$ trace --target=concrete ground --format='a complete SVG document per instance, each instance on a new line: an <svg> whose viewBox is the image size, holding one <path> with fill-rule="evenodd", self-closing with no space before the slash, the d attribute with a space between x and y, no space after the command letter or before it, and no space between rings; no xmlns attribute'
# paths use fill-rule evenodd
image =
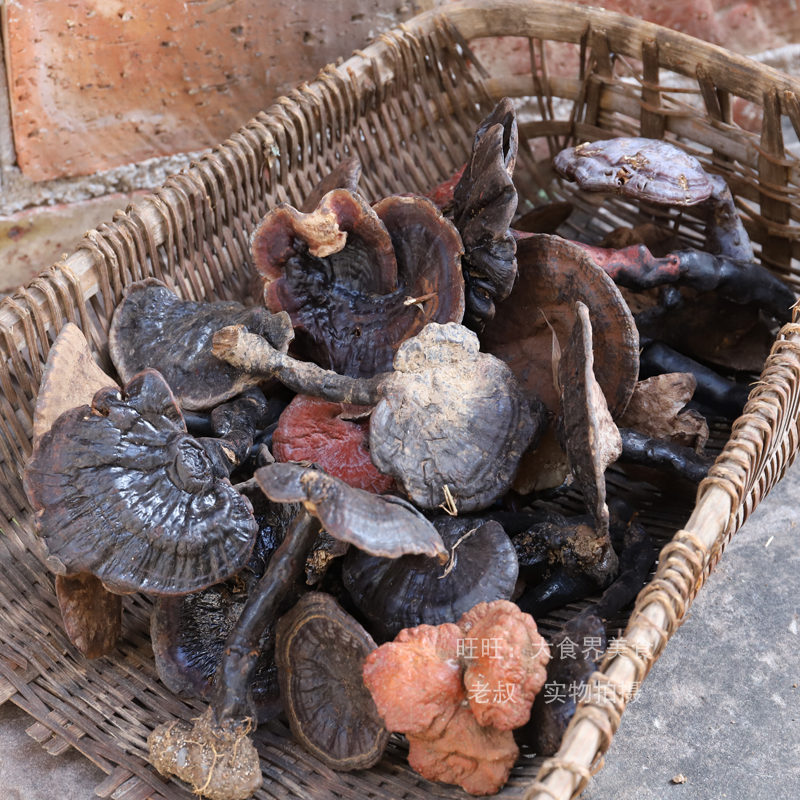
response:
<svg viewBox="0 0 800 800"><path fill-rule="evenodd" d="M800 797L800 502L800 463L769 496L735 538L693 606L690 617L676 634L626 713L603 768L584 795L591 800L718 800L786 800ZM74 750L53 758L24 732L33 721L9 703L0 708L0 800L89 800L105 775ZM682 774L686 783L671 782Z"/></svg>

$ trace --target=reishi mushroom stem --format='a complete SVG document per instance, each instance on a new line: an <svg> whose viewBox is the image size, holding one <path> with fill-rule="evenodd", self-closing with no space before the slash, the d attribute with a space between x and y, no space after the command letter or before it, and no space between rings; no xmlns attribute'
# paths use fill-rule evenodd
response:
<svg viewBox="0 0 800 800"><path fill-rule="evenodd" d="M294 581L302 574L307 554L311 549L321 528L319 521L303 509L292 523L283 542L272 557L266 570L247 602L237 622L228 637L217 673L218 692L211 707L217 724L222 724L224 720L239 719L253 716L248 695L259 652L259 643L268 623L274 618L280 602Z"/></svg>
<svg viewBox="0 0 800 800"><path fill-rule="evenodd" d="M359 405L376 405L380 398L379 390L388 373L380 373L369 379L355 378L337 374L309 362L298 361L277 351L262 337L248 332L244 326L230 326L220 330L214 335L213 352L215 356L254 375L277 378L292 391L322 398L331 402Z"/></svg>

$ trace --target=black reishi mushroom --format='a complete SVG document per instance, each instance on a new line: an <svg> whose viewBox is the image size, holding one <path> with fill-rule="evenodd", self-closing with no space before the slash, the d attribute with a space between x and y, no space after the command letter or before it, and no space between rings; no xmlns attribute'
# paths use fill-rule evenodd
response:
<svg viewBox="0 0 800 800"><path fill-rule="evenodd" d="M288 311L297 336L292 346L293 354L340 373L355 377L368 377L390 369L395 351L404 340L416 334L429 322L460 322L464 313L463 279L460 265L461 241L455 228L427 198L390 196L371 207L359 196L338 188L325 196L313 212L306 215L283 203L268 213L254 232L250 242L255 266L266 279L263 302L273 312Z"/></svg>
<svg viewBox="0 0 800 800"><path fill-rule="evenodd" d="M155 594L181 594L197 591L232 576L248 561L257 530L250 503L231 486L226 473L220 476L202 445L187 433L179 407L164 379L155 370L145 370L128 383L124 390L105 388L96 393L91 406L84 405L62 414L48 433L42 435L25 471L24 487L36 514L36 524L49 551L48 564L55 573L66 575L94 573L110 590L121 593L140 591Z"/></svg>
<svg viewBox="0 0 800 800"><path fill-rule="evenodd" d="M414 555L393 559L371 556L355 548L351 548L343 564L342 575L344 584L357 607L370 623L371 630L383 640L393 639L403 628L412 628L422 624L435 625L456 621L478 603L510 598L514 591L518 575L517 557L509 538L498 523L480 519L441 517L433 521L451 555L449 564L444 566L429 558Z"/></svg>
<svg viewBox="0 0 800 800"><path fill-rule="evenodd" d="M376 406L370 422L370 450L373 463L384 474L391 475L418 505L433 509L452 496L460 512L485 508L508 490L516 472L520 458L544 420L542 405L525 397L510 370L500 360L479 351L478 336L460 325L429 323L421 333L401 345L394 360L395 372L360 380L326 371L312 364L296 361L272 349L268 342L237 327L223 329L215 335L214 353L258 376L276 377L292 390L336 402Z"/></svg>
<svg viewBox="0 0 800 800"><path fill-rule="evenodd" d="M489 116L482 121L476 130L471 156L454 191L453 219L464 243L463 269L464 273L468 323L478 328L495 314L495 304L508 296L514 285L517 271L515 239L508 230L517 208L517 193L512 180L518 149L518 131L515 111L511 100L506 97L501 100Z"/></svg>
<svg viewBox="0 0 800 800"><path fill-rule="evenodd" d="M212 337L216 331L229 325L243 325L251 331L267 338L277 350L285 353L292 335L290 321L284 316L271 314L262 308L247 307L233 301L207 302L183 301L160 281L151 278L129 285L124 298L115 311L109 333L109 351L113 362L123 381L127 382L144 369L154 368L160 371L183 408L194 410L209 409L239 394L258 383L228 363L217 358L211 352Z"/></svg>
<svg viewBox="0 0 800 800"><path fill-rule="evenodd" d="M290 612L278 621L276 653L283 702L292 732L305 749L330 768L344 771L369 768L379 761L386 747L389 736L369 691L364 684L362 675L365 659L377 647L369 634L328 595L314 591L304 596Z"/></svg>

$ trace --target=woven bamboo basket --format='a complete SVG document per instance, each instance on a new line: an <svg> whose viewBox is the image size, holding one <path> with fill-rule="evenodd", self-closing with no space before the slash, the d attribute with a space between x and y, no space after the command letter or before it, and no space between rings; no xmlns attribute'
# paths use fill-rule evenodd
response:
<svg viewBox="0 0 800 800"><path fill-rule="evenodd" d="M291 92L186 171L87 235L77 251L2 303L0 317L0 702L12 701L36 719L28 732L55 756L73 745L108 774L96 794L121 800L190 798L188 790L157 775L147 761L146 735L165 719L197 717L202 705L174 697L157 681L148 634L150 601L138 596L126 598L124 638L112 656L85 661L65 637L52 584L21 485L22 471L31 452L32 415L48 349L67 320L81 326L103 368L113 374L105 339L112 313L128 283L155 275L187 299L244 299L251 276L247 238L260 217L279 201L298 204L322 175L343 156L357 152L364 167L363 190L370 201L394 192L424 191L454 173L467 159L475 126L502 95L519 98L522 141L516 176L521 196L534 205L567 196L584 213L561 233L596 241L615 225L651 220L656 211L611 198L600 204L555 181L546 159L535 159L537 140L553 152L571 142L631 134L671 139L728 180L763 263L797 286L800 273L800 159L783 148L782 124L784 115L800 134L800 84L773 70L681 34L615 14L543 0L492 0L456 3L418 17ZM645 494L621 473L609 473L611 491L638 501L645 523L664 545L653 580L641 593L631 616L610 622L626 641L592 678L595 690L579 708L556 757L547 761L524 754L503 791L504 796L560 800L578 795L600 763L628 701L678 626L730 538L791 463L798 449L797 413L800 400L800 324L783 328L743 415L732 427L711 426L720 455L693 508L649 489ZM294 744L287 727L275 720L255 734L265 779L257 798L390 798L465 797L461 790L424 781L407 767L399 738L374 770L335 774ZM531 57L526 70L491 75L474 53L493 37L518 37ZM731 106L736 97L764 108L761 135L744 132L731 122ZM699 241L700 223L687 214L668 220L689 245ZM577 604L539 622L551 634L581 608ZM575 65L572 75L552 68L554 51ZM578 511L581 499L567 497L561 507Z"/></svg>

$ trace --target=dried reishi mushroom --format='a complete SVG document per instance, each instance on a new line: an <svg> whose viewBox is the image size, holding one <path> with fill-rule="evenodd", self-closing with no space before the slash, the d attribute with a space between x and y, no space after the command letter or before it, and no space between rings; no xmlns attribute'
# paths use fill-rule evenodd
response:
<svg viewBox="0 0 800 800"><path fill-rule="evenodd" d="M652 438L665 439L680 445L693 448L697 453L702 453L709 434L707 422L698 412L684 407L692 398L697 385L696 378L690 373L670 373L652 377L638 382L628 407L619 421L620 427L632 428Z"/></svg>
<svg viewBox="0 0 800 800"><path fill-rule="evenodd" d="M264 296L267 309L289 312L297 336L291 352L337 372L356 377L368 377L391 368L393 356L401 342L419 332L429 322L460 322L464 312L463 283L460 266L461 244L457 231L428 199L417 197L390 197L371 207L359 196L338 188L326 195L312 213L304 214L283 203L275 208L262 221L250 239L254 263L267 280Z"/></svg>
<svg viewBox="0 0 800 800"><path fill-rule="evenodd" d="M462 617L457 624L464 634L464 685L468 693L469 704L479 724L507 732L521 726L528 721L533 700L545 682L547 664L550 658L548 645L539 633L534 619L508 600L499 600L489 603L480 603Z"/></svg>
<svg viewBox="0 0 800 800"><path fill-rule="evenodd" d="M437 626L423 625L401 631L393 641L380 646L367 657L363 670L364 683L371 693L379 713L388 731L418 735L428 740L441 736L444 729L465 698L462 682L463 669L458 659L459 643L463 641L463 632L451 622Z"/></svg>
<svg viewBox="0 0 800 800"><path fill-rule="evenodd" d="M561 225L566 222L574 210L574 205L568 202L563 201L548 203L533 209L515 220L513 224L515 231L534 234L554 234Z"/></svg>
<svg viewBox="0 0 800 800"><path fill-rule="evenodd" d="M389 476L381 474L371 461L368 447L370 407L350 406L303 395L297 395L282 414L272 437L274 458L281 463L290 461L315 463L327 472L355 488L380 494L390 491L394 486L394 480Z"/></svg>
<svg viewBox="0 0 800 800"><path fill-rule="evenodd" d="M588 308L579 301L575 306L576 321L568 343L562 353L559 370L562 392L561 443L588 509L593 516L598 535L602 537L608 530L608 510L606 503L605 469L620 456L622 448L619 431L614 423L603 393L594 373L593 330Z"/></svg>
<svg viewBox="0 0 800 800"><path fill-rule="evenodd" d="M506 783L519 754L519 750L510 731L481 726L470 708L462 706L451 719L441 737L432 740L424 739L409 733L409 765L422 776L430 780L456 784L470 794L478 796L496 794Z"/></svg>
<svg viewBox="0 0 800 800"><path fill-rule="evenodd" d="M369 635L353 618L346 614L331 596L316 592L305 595L290 612L278 621L276 653L283 702L292 732L301 744L326 766L339 771L370 768L380 759L386 747L389 734L380 718L374 702L362 679L365 660L375 649L375 643Z"/></svg>
<svg viewBox="0 0 800 800"><path fill-rule="evenodd" d="M510 98L503 98L488 117L481 122L475 134L471 156L454 191L453 218L464 245L463 267L466 291L467 318L471 324L479 326L494 316L496 303L506 298L514 286L517 271L515 239L508 229L517 209L517 193L512 180L518 148L518 131L515 111Z"/></svg>
<svg viewBox="0 0 800 800"><path fill-rule="evenodd" d="M666 141L623 137L585 144L564 150L555 157L554 166L563 177L576 182L583 189L593 192L610 192L657 204L681 206L694 206L700 204L707 221L706 238L709 252L751 262L754 256L751 243L736 210L729 188L722 177L707 174L697 160Z"/></svg>
<svg viewBox="0 0 800 800"><path fill-rule="evenodd" d="M70 577L56 574L55 583L56 594L62 615L65 630L71 641L86 658L93 659L107 654L113 650L121 633L122 625L122 599L120 595L109 592L98 578L88 574L81 574Z"/></svg>
<svg viewBox="0 0 800 800"><path fill-rule="evenodd" d="M344 562L342 573L344 584L357 607L367 619L376 635L384 639L394 638L404 628L453 622L478 603L510 598L516 585L518 570L516 554L510 540L498 523L461 517L440 517L433 522L451 556L447 567L428 557L414 555L391 559L374 557L352 548Z"/></svg>
<svg viewBox="0 0 800 800"><path fill-rule="evenodd" d="M336 558L343 556L349 551L350 545L331 536L326 531L322 530L306 560L305 568L306 580L307 585L314 585L320 583L327 573Z"/></svg>
<svg viewBox="0 0 800 800"><path fill-rule="evenodd" d="M211 353L212 337L218 329L231 325L242 325L251 331L267 338L276 349L285 353L292 336L291 324L285 315L271 315L262 308L249 308L234 302L205 302L183 301L158 280L150 278L130 285L126 290L124 299L115 311L109 333L109 352L117 370L125 383L146 368L156 368L161 372L182 407L195 410L209 409L259 383Z"/></svg>
<svg viewBox="0 0 800 800"><path fill-rule="evenodd" d="M524 496L536 492L544 491L562 486L568 479L570 475L568 459L557 440L554 427L550 426L544 434L538 447L529 449L522 457L517 475L512 486L515 491Z"/></svg>
<svg viewBox="0 0 800 800"><path fill-rule="evenodd" d="M433 202L443 214L451 211L454 203L454 192L456 187L460 181L467 166L465 163L456 173L446 180L436 186L429 192L425 196Z"/></svg>
<svg viewBox="0 0 800 800"><path fill-rule="evenodd" d="M304 213L311 213L317 208L324 196L335 189L344 189L352 193L358 193L358 185L362 171L362 166L358 156L352 156L342 160L325 176L320 180L305 198L299 210Z"/></svg>
<svg viewBox="0 0 800 800"><path fill-rule="evenodd" d="M260 469L256 473L256 479L266 495L275 502L303 503L307 510L318 518L329 534L372 554L392 558L411 553L445 557L446 553L440 534L423 515L407 502L391 496L384 497L350 487L343 482L319 470L298 465L277 463Z"/></svg>
<svg viewBox="0 0 800 800"><path fill-rule="evenodd" d="M486 326L481 336L483 348L506 362L523 386L540 397L552 413L558 413L559 392L553 381L554 338L563 351L575 323L575 302L580 301L588 306L596 334L594 352L595 372L613 417L618 417L624 410L633 392L638 376L638 336L630 310L613 282L578 246L557 236L533 235L518 242L519 277L514 291L508 299L498 306L498 314Z"/></svg>
<svg viewBox="0 0 800 800"><path fill-rule="evenodd" d="M370 420L370 457L381 472L392 476L418 505L433 509L452 496L460 512L484 508L507 491L515 475L520 458L544 420L542 405L525 397L509 369L496 358L479 352L478 338L461 325L430 323L416 336L401 344L394 361L395 372L377 375L370 379L356 379L323 370L312 364L296 361L272 349L268 342L237 327L223 329L215 335L214 353L258 375L277 378L291 389L332 401L377 406Z"/></svg>
<svg viewBox="0 0 800 800"><path fill-rule="evenodd" d="M106 387L117 387L116 382L102 371L94 360L85 337L74 323L66 323L50 349L44 370L34 411L32 444L35 448L42 435L48 432L61 414L83 404L90 404L95 393ZM80 574L72 577L56 575L55 588L66 632L71 641L86 658L96 658L109 653L114 647L121 632L122 616L122 597L108 591L99 579L89 574Z"/></svg>
<svg viewBox="0 0 800 800"><path fill-rule="evenodd" d="M394 477L401 488L422 508L436 508L452 496L460 513L485 508L508 491L517 471L519 460L543 422L541 413L535 413L508 367L495 357L479 352L478 336L462 326L451 325L429 325L416 337L404 343L398 351L394 362L395 372L389 375L381 386L381 400L371 418L370 441L371 458L379 470Z"/></svg>
<svg viewBox="0 0 800 800"><path fill-rule="evenodd" d="M106 387L96 394L91 406L84 405L62 414L48 433L43 434L25 470L24 487L36 514L35 521L49 552L48 565L56 573L70 576L85 572L98 576L109 589L121 593L139 591L156 594L180 594L197 591L232 575L247 563L257 530L250 504L217 472L202 445L188 434L174 396L159 373L147 369L128 383L123 391Z"/></svg>
<svg viewBox="0 0 800 800"><path fill-rule="evenodd" d="M251 719L233 721L220 725L215 722L212 709L207 709L191 726L182 720L161 724L147 737L151 762L162 775L174 775L194 787L197 793L211 800L245 800L261 787L263 781L258 753L247 735L254 727Z"/></svg>

